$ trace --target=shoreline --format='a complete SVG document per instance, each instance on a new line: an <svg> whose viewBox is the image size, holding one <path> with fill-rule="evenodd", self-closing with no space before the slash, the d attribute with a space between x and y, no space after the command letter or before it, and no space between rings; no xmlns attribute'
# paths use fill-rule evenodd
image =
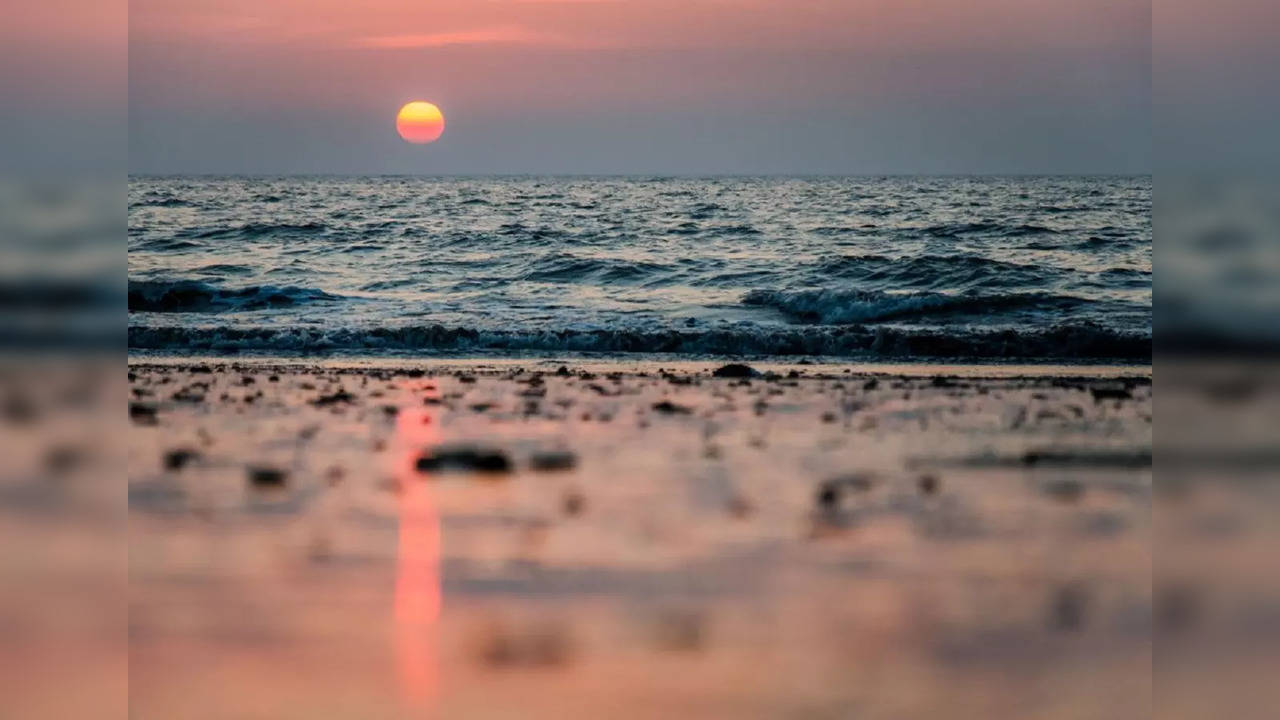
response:
<svg viewBox="0 0 1280 720"><path fill-rule="evenodd" d="M794 361L773 358L760 360L733 356L691 359L666 357L658 358L623 356L592 358L569 356L504 357L481 356L437 357L399 357L376 355L352 355L318 357L226 355L159 355L129 351L127 361L130 367L175 367L212 364L229 368L322 368L396 371L415 368L445 372L457 368L491 367L497 371L528 367L533 370L555 370L561 365L601 372L653 372L660 369L690 373L710 372L728 363L743 363L762 372L786 373L796 371L820 377L835 371L840 374L924 377L938 375L971 378L1057 377L1062 378L1152 378L1152 364L1102 363L1069 363L896 361L876 362L828 358Z"/></svg>

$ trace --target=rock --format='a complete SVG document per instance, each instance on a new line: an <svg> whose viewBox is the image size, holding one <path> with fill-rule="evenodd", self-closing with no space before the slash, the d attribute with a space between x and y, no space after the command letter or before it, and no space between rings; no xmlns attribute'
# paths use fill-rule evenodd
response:
<svg viewBox="0 0 1280 720"><path fill-rule="evenodd" d="M555 374L561 377L567 377L571 375L571 374L567 366L561 365L557 370Z"/></svg>
<svg viewBox="0 0 1280 720"><path fill-rule="evenodd" d="M930 474L922 475L918 480L918 486L921 493L927 495L932 495L937 493L940 487L940 481L937 476Z"/></svg>
<svg viewBox="0 0 1280 720"><path fill-rule="evenodd" d="M1048 624L1054 629L1067 631L1080 629L1084 625L1088 602L1088 596L1085 588L1078 584L1069 584L1056 589L1050 601Z"/></svg>
<svg viewBox="0 0 1280 720"><path fill-rule="evenodd" d="M255 487L262 488L275 488L284 487L287 479L287 473L280 469L263 466L251 466L247 468L247 477L250 484Z"/></svg>
<svg viewBox="0 0 1280 720"><path fill-rule="evenodd" d="M333 405L340 403L351 403L355 401L355 396L343 390L339 390L329 395L323 395L311 401L311 404L317 407L321 407Z"/></svg>
<svg viewBox="0 0 1280 720"><path fill-rule="evenodd" d="M1132 398L1132 393L1130 389L1126 387L1099 387L1095 386L1090 388L1090 392L1095 402L1100 402L1104 400L1127 400Z"/></svg>
<svg viewBox="0 0 1280 720"><path fill-rule="evenodd" d="M575 517L581 514L585 507L585 498L582 493L576 490L570 490L563 496L562 506L564 513L568 516Z"/></svg>
<svg viewBox="0 0 1280 720"><path fill-rule="evenodd" d="M61 475L69 472L83 463L82 452L73 447L59 445L49 449L45 456L44 463L47 470L54 475Z"/></svg>
<svg viewBox="0 0 1280 720"><path fill-rule="evenodd" d="M689 414L693 411L689 407L673 403L667 400L652 405L652 410L665 414Z"/></svg>
<svg viewBox="0 0 1280 720"><path fill-rule="evenodd" d="M1080 481L1068 478L1063 478L1046 482L1042 487L1043 491L1051 497L1062 502L1071 503L1079 501L1085 492L1085 487Z"/></svg>
<svg viewBox="0 0 1280 720"><path fill-rule="evenodd" d="M577 457L573 452L566 450L551 450L534 453L530 459L530 469L537 471L561 471L573 469L577 463Z"/></svg>
<svg viewBox="0 0 1280 720"><path fill-rule="evenodd" d="M695 652L703 650L707 642L707 619L703 613L692 611L670 611L663 614L659 619L656 629L655 639L660 649L675 652Z"/></svg>
<svg viewBox="0 0 1280 720"><path fill-rule="evenodd" d="M738 363L733 363L722 366L713 372L713 377L730 378L746 378L757 377L761 374L756 370L747 365Z"/></svg>
<svg viewBox="0 0 1280 720"><path fill-rule="evenodd" d="M843 486L859 492L865 492L870 490L873 485L872 477L866 474L858 473L845 475L826 481L830 484Z"/></svg>
<svg viewBox="0 0 1280 720"><path fill-rule="evenodd" d="M833 511L839 508L842 493L840 484L832 481L827 481L820 485L815 499L818 506L825 511Z"/></svg>
<svg viewBox="0 0 1280 720"><path fill-rule="evenodd" d="M531 668L561 666L572 660L573 651L572 642L566 629L556 623L508 629L499 625L490 631L490 636L481 645L480 658L485 664L496 667L522 667Z"/></svg>
<svg viewBox="0 0 1280 720"><path fill-rule="evenodd" d="M434 448L418 458L415 467L420 472L473 472L499 474L512 472L513 465L506 453L498 449L467 445L451 445Z"/></svg>
<svg viewBox="0 0 1280 720"><path fill-rule="evenodd" d="M188 448L178 448L165 453L163 460L163 464L166 470L171 471L181 470L192 461L197 459L201 456L199 452Z"/></svg>
<svg viewBox="0 0 1280 720"><path fill-rule="evenodd" d="M154 425L157 421L157 410L155 406L150 404L135 402L129 403L129 416L135 423Z"/></svg>
<svg viewBox="0 0 1280 720"><path fill-rule="evenodd" d="M755 506L750 500L740 495L735 494L729 498L726 508L730 515L739 519L743 519L751 516L755 511Z"/></svg>

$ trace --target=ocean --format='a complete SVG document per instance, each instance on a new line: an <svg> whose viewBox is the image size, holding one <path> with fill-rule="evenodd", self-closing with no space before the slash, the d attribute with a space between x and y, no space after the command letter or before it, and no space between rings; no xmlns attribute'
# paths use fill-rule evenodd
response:
<svg viewBox="0 0 1280 720"><path fill-rule="evenodd" d="M129 182L128 343L132 352L186 354L466 356L579 355L726 356L969 362L1150 362L1152 331L1151 178L1128 177L570 178L353 178L135 177Z"/></svg>

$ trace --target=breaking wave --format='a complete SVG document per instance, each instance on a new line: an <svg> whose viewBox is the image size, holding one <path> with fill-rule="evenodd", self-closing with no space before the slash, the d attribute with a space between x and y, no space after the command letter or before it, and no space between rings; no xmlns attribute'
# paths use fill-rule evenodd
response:
<svg viewBox="0 0 1280 720"><path fill-rule="evenodd" d="M198 313L213 313L288 307L318 301L334 301L342 298L319 290L287 286L251 286L240 288L224 288L193 280L170 281L130 281L128 287L128 311L135 312L173 313L179 312Z"/></svg>
<svg viewBox="0 0 1280 720"><path fill-rule="evenodd" d="M1010 310L1060 311L1088 305L1090 301L1076 297L1038 292L999 294L890 293L878 291L811 290L782 291L775 290L752 290L742 297L743 304L779 310L794 322L821 325L844 325L862 323L931 319L960 315L984 315L995 316Z"/></svg>
<svg viewBox="0 0 1280 720"><path fill-rule="evenodd" d="M171 327L130 326L127 334L130 348L193 353L249 351L288 354L347 352L441 352L526 351L781 356L823 356L921 359L928 358L975 359L1010 358L1075 360L1100 359L1149 362L1151 351L1151 336L1119 332L1094 325L1061 325L1037 331L993 330L964 330L949 332L866 326L695 330L487 330L429 325L394 328L317 328Z"/></svg>

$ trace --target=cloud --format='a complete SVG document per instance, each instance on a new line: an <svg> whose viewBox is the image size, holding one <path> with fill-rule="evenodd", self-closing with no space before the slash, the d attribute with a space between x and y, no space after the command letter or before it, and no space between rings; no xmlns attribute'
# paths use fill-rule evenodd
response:
<svg viewBox="0 0 1280 720"><path fill-rule="evenodd" d="M499 45L547 46L564 47L581 47L582 45L562 36L537 32L514 26L506 26L449 32L416 34L402 34L369 36L356 39L353 44L358 47L382 49L416 49L458 46Z"/></svg>

